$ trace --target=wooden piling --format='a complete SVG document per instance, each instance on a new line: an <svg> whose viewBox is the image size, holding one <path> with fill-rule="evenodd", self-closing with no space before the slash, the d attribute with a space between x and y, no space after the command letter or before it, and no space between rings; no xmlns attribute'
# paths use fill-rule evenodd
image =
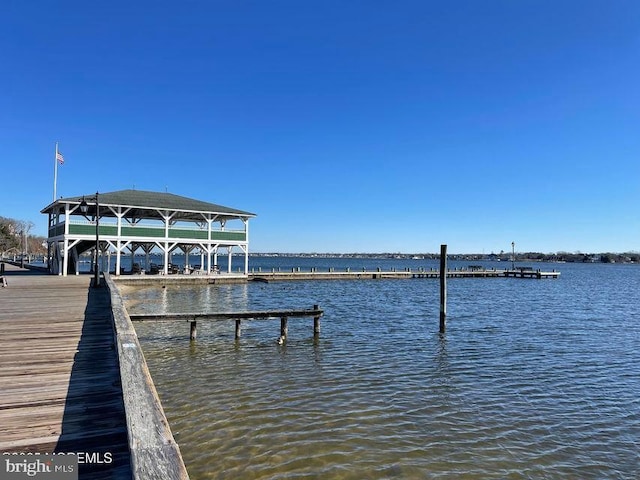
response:
<svg viewBox="0 0 640 480"><path fill-rule="evenodd" d="M281 317L281 338L286 339L288 331L288 317L284 316L286 317Z"/></svg>
<svg viewBox="0 0 640 480"><path fill-rule="evenodd" d="M194 321L191 321L190 324L190 339L191 341L195 341L197 336L196 323L198 322Z"/></svg>
<svg viewBox="0 0 640 480"><path fill-rule="evenodd" d="M446 329L446 314L447 292L446 280L447 278L447 244L441 245L440 260L440 316L439 329L440 333L444 333Z"/></svg>
<svg viewBox="0 0 640 480"><path fill-rule="evenodd" d="M241 321L240 319L236 319L235 322L235 338L238 339L241 337Z"/></svg>
<svg viewBox="0 0 640 480"><path fill-rule="evenodd" d="M314 317L314 336L318 336L320 333L320 315ZM314 305L313 308L315 310L319 310L319 305Z"/></svg>

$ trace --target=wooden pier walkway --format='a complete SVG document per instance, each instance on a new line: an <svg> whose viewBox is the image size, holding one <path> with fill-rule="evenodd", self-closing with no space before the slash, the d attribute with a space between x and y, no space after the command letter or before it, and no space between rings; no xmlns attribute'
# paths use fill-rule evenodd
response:
<svg viewBox="0 0 640 480"><path fill-rule="evenodd" d="M119 293L108 275L101 288L90 288L90 276L53 276L5 264L5 274L9 286L0 289L0 452L78 453L80 479L163 479L188 480L187 472L163 411L136 335Z"/></svg>
<svg viewBox="0 0 640 480"><path fill-rule="evenodd" d="M30 271L9 265L4 265L8 286L0 290L0 452L81 452L90 463L80 463L79 471L81 479L132 479L126 426L117 355L114 349L112 322L110 316L108 289L89 289L90 276L58 277Z"/></svg>
<svg viewBox="0 0 640 480"><path fill-rule="evenodd" d="M112 278L119 285L139 286L150 285L202 285L211 284L242 283L249 281L269 282L274 281L309 280L355 280L378 279L433 279L441 277L439 270L426 268L398 270L356 270L347 268L343 270L332 268L328 270L321 270L314 268L304 270L293 268L286 271L279 269L260 269L254 269L246 275L240 273L212 275L183 274L169 275L126 275ZM545 271L538 269L517 267L513 269L477 268L459 268L447 270L447 278L489 278L556 279L560 277L560 271Z"/></svg>
<svg viewBox="0 0 640 480"><path fill-rule="evenodd" d="M248 276L248 280L266 282L275 281L298 280L343 280L366 279L433 279L440 278L440 271L436 269L413 269L385 271L379 270L366 270L356 271L348 269L341 271L320 271L313 269L309 271L302 271L295 269L286 272L273 270L269 271L252 271ZM506 278L557 279L561 273L554 270L550 272L538 269L526 268L503 269L467 268L449 269L446 273L447 278Z"/></svg>

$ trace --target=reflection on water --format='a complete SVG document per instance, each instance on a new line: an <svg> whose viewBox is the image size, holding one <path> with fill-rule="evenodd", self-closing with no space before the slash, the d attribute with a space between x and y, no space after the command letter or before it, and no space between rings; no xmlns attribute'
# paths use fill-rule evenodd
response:
<svg viewBox="0 0 640 480"><path fill-rule="evenodd" d="M126 289L129 312L170 311L216 311L320 306L325 309L320 337L314 344L312 319L290 319L288 343L278 346L279 320L244 321L241 340L234 341L234 322L199 322L198 342L188 343L188 324L144 322L136 326L153 377L192 479L218 479L333 478L337 479L508 478L639 478L640 380L636 371L640 360L639 298L640 271L636 266L565 265L560 280L458 279L449 281L448 332L438 334L438 281L422 280L339 281Z"/></svg>

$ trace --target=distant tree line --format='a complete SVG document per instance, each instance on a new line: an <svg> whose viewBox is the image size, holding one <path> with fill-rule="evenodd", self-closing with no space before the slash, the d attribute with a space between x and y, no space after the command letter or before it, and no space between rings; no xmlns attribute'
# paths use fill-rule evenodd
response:
<svg viewBox="0 0 640 480"><path fill-rule="evenodd" d="M598 262L603 263L640 263L640 253L636 252L620 253L612 253L589 254L577 253L558 254L559 260L569 262L573 262L594 263Z"/></svg>
<svg viewBox="0 0 640 480"><path fill-rule="evenodd" d="M537 261L558 262L581 263L636 263L640 262L640 252L616 253L600 253L564 252L550 253L546 254L537 252L532 252L520 253L516 252L515 257L515 261ZM503 255L499 258L503 261L511 261L510 255Z"/></svg>
<svg viewBox="0 0 640 480"><path fill-rule="evenodd" d="M514 262L559 262L582 263L640 263L640 252L614 253L600 253L562 252L554 253L526 252L515 252ZM262 253L253 252L250 256L281 256L339 258L379 258L402 259L428 259L435 260L439 259L439 253L328 253L284 253L280 252ZM506 262L512 262L511 254L502 251L498 254L449 254L448 258L452 260L477 261L488 260Z"/></svg>
<svg viewBox="0 0 640 480"><path fill-rule="evenodd" d="M43 255L47 254L46 237L31 235L30 231L34 226L33 222L13 219L0 216L0 255L3 257L26 254L35 255Z"/></svg>

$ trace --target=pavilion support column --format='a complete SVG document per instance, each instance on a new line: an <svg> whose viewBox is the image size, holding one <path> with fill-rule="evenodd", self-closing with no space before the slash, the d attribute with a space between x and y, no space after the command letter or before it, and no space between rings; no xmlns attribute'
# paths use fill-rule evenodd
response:
<svg viewBox="0 0 640 480"><path fill-rule="evenodd" d="M65 205L65 211L64 215L65 219L64 228L64 234L62 262L62 268L63 266L62 275L67 277L68 263L68 258L69 242L68 238L69 234L70 222L71 209L67 202Z"/></svg>
<svg viewBox="0 0 640 480"><path fill-rule="evenodd" d="M149 270L150 254L150 247L147 245L144 246L145 256L145 269L148 273Z"/></svg>
<svg viewBox="0 0 640 480"><path fill-rule="evenodd" d="M61 253L60 250L60 242L56 241L55 246L55 250L57 254L58 266L58 270L57 274L59 275L63 275L64 258Z"/></svg>
<svg viewBox="0 0 640 480"><path fill-rule="evenodd" d="M184 271L184 273L187 273L189 269L189 256L190 252L193 248L187 245L184 245L182 248L185 256Z"/></svg>
<svg viewBox="0 0 640 480"><path fill-rule="evenodd" d="M51 243L47 241L47 256L46 263L47 269L51 274L52 272L51 257ZM47 237L50 237L53 219L53 215L49 212L48 217Z"/></svg>
<svg viewBox="0 0 640 480"><path fill-rule="evenodd" d="M245 241L246 243L243 249L245 254L244 269L244 275L248 275L248 260L249 238L249 220L247 219L243 219L244 228L245 232Z"/></svg>
<svg viewBox="0 0 640 480"><path fill-rule="evenodd" d="M227 268L228 273L231 273L232 269L232 248L230 245L228 248L228 270Z"/></svg>
<svg viewBox="0 0 640 480"><path fill-rule="evenodd" d="M169 246L168 242L164 242L164 274L168 276L169 251Z"/></svg>
<svg viewBox="0 0 640 480"><path fill-rule="evenodd" d="M244 252L244 274L247 275L248 275L248 246L241 246L241 247Z"/></svg>
<svg viewBox="0 0 640 480"><path fill-rule="evenodd" d="M51 274L53 274L57 275L59 272L59 263L57 253L57 242L51 242L50 244L51 248L50 271Z"/></svg>
<svg viewBox="0 0 640 480"><path fill-rule="evenodd" d="M207 225L207 241L206 245L207 259L206 269L207 275L211 274L212 270L212 260L211 256L213 249L211 244L212 238L212 226L214 219L210 216L206 217ZM204 265L204 259L203 257L201 264Z"/></svg>
<svg viewBox="0 0 640 480"><path fill-rule="evenodd" d="M121 276L121 252L122 246L121 242L122 234L122 219L124 215L123 211L121 206L118 206L116 214L117 222L117 234L116 253L116 257L115 276Z"/></svg>
<svg viewBox="0 0 640 480"><path fill-rule="evenodd" d="M74 261L75 269L75 276L79 275L79 257L77 253L77 249L75 246L70 249L71 253L72 251L72 256Z"/></svg>
<svg viewBox="0 0 640 480"><path fill-rule="evenodd" d="M121 268L121 243L120 239L117 240L116 257L116 261L115 274L116 276L120 276Z"/></svg>
<svg viewBox="0 0 640 480"><path fill-rule="evenodd" d="M169 250L169 241L168 243L169 236L169 232L170 224L172 216L168 211L163 211L158 213L160 213L163 219L164 227L164 236L165 240L164 245L164 274L168 275L169 270L168 269L169 257L170 259Z"/></svg>
<svg viewBox="0 0 640 480"><path fill-rule="evenodd" d="M65 235L63 246L63 266L62 275L66 277L67 275L68 265L69 247L68 249L69 242Z"/></svg>

